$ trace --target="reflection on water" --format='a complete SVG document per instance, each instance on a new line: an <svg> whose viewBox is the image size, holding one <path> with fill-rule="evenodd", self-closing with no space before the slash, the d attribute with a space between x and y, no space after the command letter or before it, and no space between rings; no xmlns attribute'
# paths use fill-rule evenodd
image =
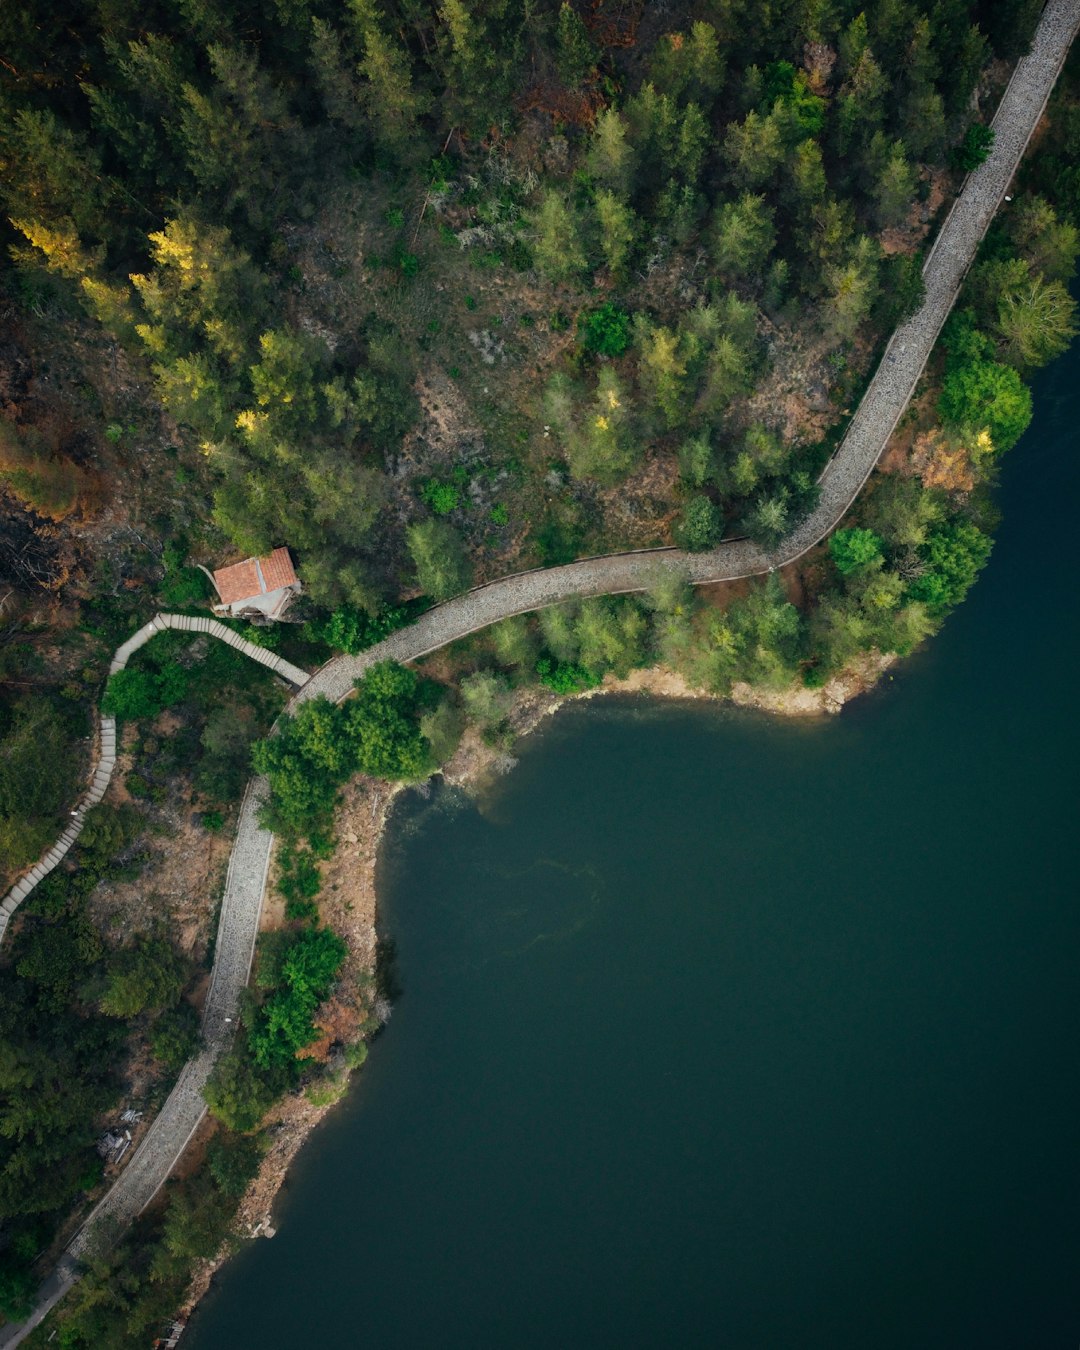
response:
<svg viewBox="0 0 1080 1350"><path fill-rule="evenodd" d="M454 932L454 942L443 949L455 953L456 968L478 973L491 962L521 957L538 945L570 940L591 922L608 894L603 875L595 865L542 856L518 862L504 860L494 845L489 853L472 858L465 887L456 876L448 889L437 886L425 893L424 905L441 913L443 924ZM500 778L478 799L457 787L437 786L422 798L418 793L402 799L390 830L382 862L383 876L407 868L410 850L433 829L457 825L469 818L496 834L501 828L499 803L505 779Z"/></svg>

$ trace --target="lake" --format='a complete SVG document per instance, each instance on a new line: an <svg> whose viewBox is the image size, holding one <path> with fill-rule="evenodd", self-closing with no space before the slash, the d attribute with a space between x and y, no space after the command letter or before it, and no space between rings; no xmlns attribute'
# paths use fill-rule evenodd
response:
<svg viewBox="0 0 1080 1350"><path fill-rule="evenodd" d="M402 1350L580 1350L590 1347L1009 1348L1075 1347L1080 1339L1080 948L1076 845L1078 615L1072 546L1080 513L1080 347L1037 380L1035 424L1006 461L1000 500L1006 514L989 568L944 632L877 691L826 723L788 724L720 707L604 699L566 710L521 745L519 766L476 804L448 790L405 799L391 824L381 868L382 928L395 938L402 995L352 1093L303 1152L280 1204L278 1237L249 1245L224 1272L185 1335L185 1350L242 1350L375 1345Z"/></svg>

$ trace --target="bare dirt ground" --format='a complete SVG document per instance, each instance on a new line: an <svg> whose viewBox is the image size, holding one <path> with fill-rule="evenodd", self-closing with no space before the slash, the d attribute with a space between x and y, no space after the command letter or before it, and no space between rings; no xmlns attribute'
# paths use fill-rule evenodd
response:
<svg viewBox="0 0 1080 1350"><path fill-rule="evenodd" d="M162 802L153 804L147 812L147 825L131 848L145 860L138 876L129 881L103 880L90 895L88 905L93 922L114 943L167 928L170 938L185 955L198 962L205 956L216 902L221 893L232 844L232 829L210 832L202 825L202 813L189 804L185 783ZM129 724L105 801L117 807L132 802L124 781L133 764L131 745L137 730ZM167 713L153 726L156 736L168 736L172 720Z"/></svg>
<svg viewBox="0 0 1080 1350"><path fill-rule="evenodd" d="M821 440L830 426L837 420L839 411L830 399L830 391L835 377L826 359L832 346L830 339L819 336L809 337L798 329L787 327L776 329L771 327L769 349L770 368L747 404L748 417L776 430L792 445L809 445Z"/></svg>

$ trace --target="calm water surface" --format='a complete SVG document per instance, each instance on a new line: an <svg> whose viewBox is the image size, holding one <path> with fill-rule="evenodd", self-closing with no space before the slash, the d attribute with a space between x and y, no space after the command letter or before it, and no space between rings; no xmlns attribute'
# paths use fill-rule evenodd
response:
<svg viewBox="0 0 1080 1350"><path fill-rule="evenodd" d="M383 924L397 940L403 995L353 1094L304 1152L281 1205L279 1236L246 1249L228 1269L185 1337L186 1350L263 1350L370 1345L405 1350L578 1350L586 1347L1075 1348L1080 1341L1080 921L1075 852L1078 452L1080 355L1076 350L1038 383L1036 424L1010 458L1001 497L1007 515L988 571L944 634L881 690L826 725L802 726L694 706L612 701L566 711L522 747L520 766L477 806L447 791L398 810L382 864Z"/></svg>

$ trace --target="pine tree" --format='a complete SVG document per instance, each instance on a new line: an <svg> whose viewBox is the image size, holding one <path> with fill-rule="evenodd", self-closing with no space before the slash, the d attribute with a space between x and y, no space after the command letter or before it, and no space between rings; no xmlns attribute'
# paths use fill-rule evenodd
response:
<svg viewBox="0 0 1080 1350"><path fill-rule="evenodd" d="M596 51L585 25L571 4L564 0L560 6L557 20L555 60L560 79L567 88L574 89L580 86L594 69L596 62Z"/></svg>
<svg viewBox="0 0 1080 1350"><path fill-rule="evenodd" d="M536 264L546 275L555 280L566 280L584 271L587 261L581 238L581 229L575 213L561 194L549 188L545 193L533 223L533 247Z"/></svg>
<svg viewBox="0 0 1080 1350"><path fill-rule="evenodd" d="M869 314L877 295L878 285L877 275L880 253L878 245L863 235L857 241L846 262L834 264L825 268L825 293L822 316L822 328L834 339L840 341L850 340Z"/></svg>
<svg viewBox="0 0 1080 1350"><path fill-rule="evenodd" d="M751 191L769 183L784 157L784 149L779 129L772 115L764 117L752 110L743 121L730 124L725 132L723 147L731 178L737 189Z"/></svg>
<svg viewBox="0 0 1080 1350"><path fill-rule="evenodd" d="M723 202L715 214L712 231L712 255L714 263L723 276L730 281L755 278L761 275L765 262L775 243L776 233L773 223L773 213L763 197L744 192L736 201Z"/></svg>
<svg viewBox="0 0 1080 1350"><path fill-rule="evenodd" d="M600 239L600 246L605 262L614 276L620 278L624 275L626 266L634 240L635 230L635 217L631 209L611 192L601 190L596 194L595 203Z"/></svg>
<svg viewBox="0 0 1080 1350"><path fill-rule="evenodd" d="M668 428L674 428L684 421L688 412L686 393L687 364L677 333L661 325L655 325L639 316L637 327L639 356L639 379L646 396L661 414L663 422Z"/></svg>
<svg viewBox="0 0 1080 1350"><path fill-rule="evenodd" d="M403 47L384 33L374 19L365 17L362 28L364 51L358 70L364 78L364 104L377 142L389 151L400 156L406 154L412 142L417 122L427 109L427 99L413 87L408 54Z"/></svg>
<svg viewBox="0 0 1080 1350"><path fill-rule="evenodd" d="M889 151L887 159L877 178L874 188L875 214L879 228L886 228L900 224L906 217L911 207L914 196L915 182L915 173L908 161L902 141L895 141Z"/></svg>
<svg viewBox="0 0 1080 1350"><path fill-rule="evenodd" d="M312 29L309 62L314 79L329 118L356 133L366 128L366 119L362 101L362 92L351 65L345 54L341 36L333 26L316 16L312 21Z"/></svg>
<svg viewBox="0 0 1080 1350"><path fill-rule="evenodd" d="M682 32L670 33L660 39L653 53L649 68L651 80L660 91L679 101L692 101L707 109L711 107L723 86L725 65L716 30L711 24L699 21L692 25L689 36Z"/></svg>
<svg viewBox="0 0 1080 1350"><path fill-rule="evenodd" d="M636 166L636 154L628 138L629 129L625 119L613 108L602 110L597 119L586 155L586 166L590 175L600 184L622 199L629 197L633 188Z"/></svg>

